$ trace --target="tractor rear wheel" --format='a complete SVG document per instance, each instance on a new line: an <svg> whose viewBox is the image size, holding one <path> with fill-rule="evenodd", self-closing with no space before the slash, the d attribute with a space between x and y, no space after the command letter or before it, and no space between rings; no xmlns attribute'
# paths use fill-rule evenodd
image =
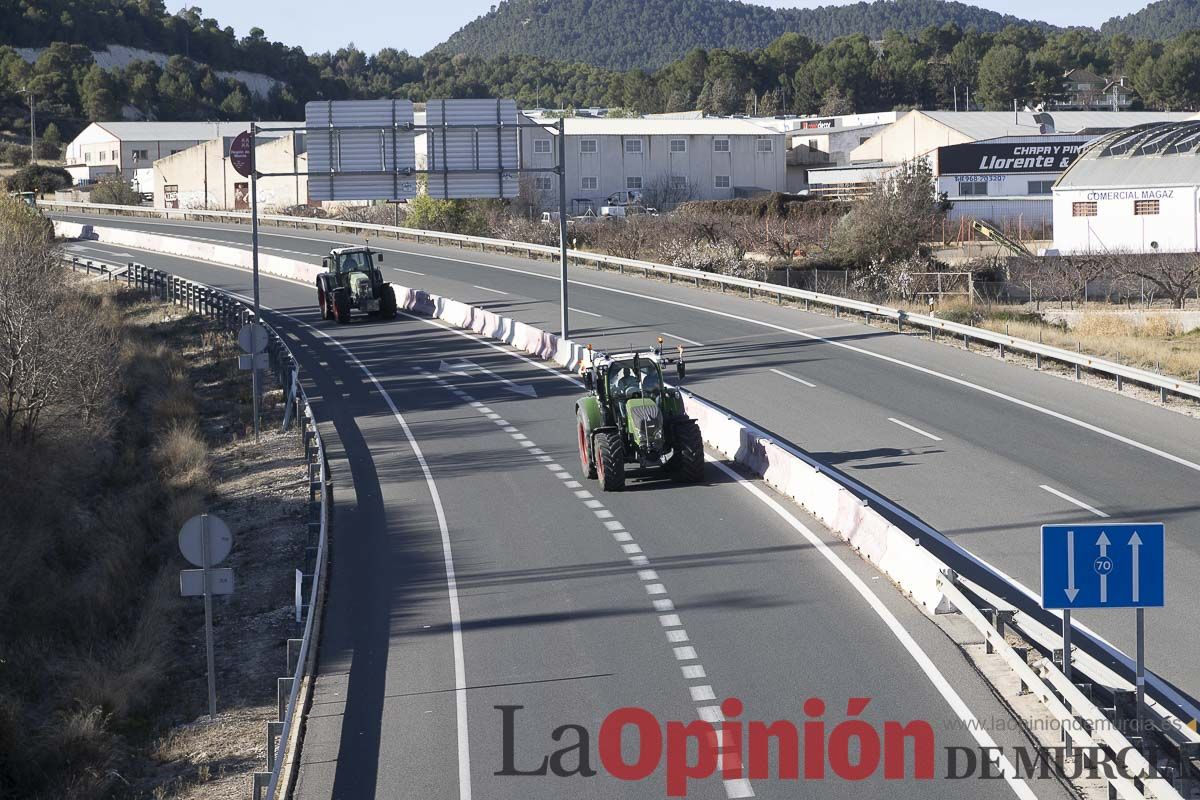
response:
<svg viewBox="0 0 1200 800"><path fill-rule="evenodd" d="M331 315L325 288L322 282L318 281L317 286L317 295L318 303L321 313L322 320L326 320L330 319Z"/></svg>
<svg viewBox="0 0 1200 800"><path fill-rule="evenodd" d="M338 324L344 324L350 322L351 312L349 298L345 289L341 288L336 288L332 293L333 316Z"/></svg>
<svg viewBox="0 0 1200 800"><path fill-rule="evenodd" d="M597 473L602 489L606 491L622 491L625 483L625 464L623 443L619 433L615 432L600 432L594 438L594 449L596 453Z"/></svg>
<svg viewBox="0 0 1200 800"><path fill-rule="evenodd" d="M597 477L597 469L592 456L588 433L584 425L582 414L577 417L577 436L580 462L584 475L589 479L593 479Z"/></svg>
<svg viewBox="0 0 1200 800"><path fill-rule="evenodd" d="M384 284L380 290L380 298L379 315L386 319L391 319L395 318L397 311L397 301L394 289L390 284Z"/></svg>
<svg viewBox="0 0 1200 800"><path fill-rule="evenodd" d="M704 452L702 435L698 425L693 419L680 419L673 426L675 452L669 463L672 467L673 477L676 481L692 483L698 482L703 478L704 466Z"/></svg>

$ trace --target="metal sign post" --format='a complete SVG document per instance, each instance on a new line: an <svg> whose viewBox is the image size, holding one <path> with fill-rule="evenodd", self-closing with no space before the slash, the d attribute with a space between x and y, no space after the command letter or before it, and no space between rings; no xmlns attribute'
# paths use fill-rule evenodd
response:
<svg viewBox="0 0 1200 800"><path fill-rule="evenodd" d="M259 252L256 155L255 151L257 127L252 121L250 135L251 142L250 151L250 166L252 237L253 304L256 325L261 320L259 266ZM260 400L259 371L256 366L252 371L253 395L253 410L255 441L259 441L260 431Z"/></svg>
<svg viewBox="0 0 1200 800"><path fill-rule="evenodd" d="M1070 658L1071 610L1078 608L1136 608L1136 643L1135 666L1136 710L1139 737L1145 717L1145 631L1144 608L1164 606L1165 582L1165 529L1163 523L1043 525L1041 540L1042 607L1063 610L1063 673L1070 679Z"/></svg>
<svg viewBox="0 0 1200 800"><path fill-rule="evenodd" d="M252 266L254 321L256 325L261 319L259 281L259 253L257 203L257 176L255 147L256 143L257 123L251 122L250 132L244 132L235 137L230 149L231 164L237 173L250 178L250 196L252 231ZM252 369L252 386L253 418L255 441L259 441L260 431L260 411L259 370L255 364Z"/></svg>
<svg viewBox="0 0 1200 800"><path fill-rule="evenodd" d="M232 534L227 525L219 518L205 513L188 519L179 532L178 541L181 552L190 563L200 567L200 581L195 580L197 570L185 570L181 572L181 595L188 596L202 594L204 602L208 703L210 720L216 717L215 655L212 611L212 594L231 594L233 590L232 571L211 569L227 557L232 547Z"/></svg>
<svg viewBox="0 0 1200 800"><path fill-rule="evenodd" d="M565 118L560 118L558 125L558 163L560 262L561 273L560 292L561 336L563 340L569 339L568 276L568 231L566 213L566 165Z"/></svg>

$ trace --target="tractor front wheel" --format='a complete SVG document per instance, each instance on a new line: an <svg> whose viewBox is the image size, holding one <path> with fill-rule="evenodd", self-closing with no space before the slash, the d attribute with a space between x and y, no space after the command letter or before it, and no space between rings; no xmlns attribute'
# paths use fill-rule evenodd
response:
<svg viewBox="0 0 1200 800"><path fill-rule="evenodd" d="M702 480L704 469L704 452L702 435L698 425L693 419L682 419L674 424L674 445L675 453L670 461L674 480L681 482L694 483Z"/></svg>
<svg viewBox="0 0 1200 800"><path fill-rule="evenodd" d="M597 477L597 469L592 456L588 433L584 425L582 414L577 417L577 436L580 462L584 475L589 479L593 479Z"/></svg>
<svg viewBox="0 0 1200 800"><path fill-rule="evenodd" d="M380 303L379 312L380 316L386 319L394 319L397 313L397 302L394 288L389 284L385 284L381 287L380 294Z"/></svg>
<svg viewBox="0 0 1200 800"><path fill-rule="evenodd" d="M345 289L339 288L332 291L333 316L337 323L342 324L349 323L351 316L351 311L349 297Z"/></svg>
<svg viewBox="0 0 1200 800"><path fill-rule="evenodd" d="M596 453L597 475L604 491L622 491L625 484L625 467L623 443L619 433L615 432L602 432L597 434L594 439L594 448Z"/></svg>

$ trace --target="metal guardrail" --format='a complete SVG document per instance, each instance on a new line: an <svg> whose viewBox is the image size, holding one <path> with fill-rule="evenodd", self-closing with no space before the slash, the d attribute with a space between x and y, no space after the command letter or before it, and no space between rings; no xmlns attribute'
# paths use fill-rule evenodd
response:
<svg viewBox="0 0 1200 800"><path fill-rule="evenodd" d="M1011 623L1012 612L981 609L960 590L953 576L939 580L939 587L954 606L981 634L988 654L996 654L1020 680L1022 694L1029 693L1036 697L1067 734L1064 745L1094 752L1103 747L1113 760L1121 759L1126 773L1097 770L1098 776L1108 784L1111 794L1128 800L1142 800L1149 797L1165 800L1182 800L1180 791L1162 778L1156 776L1146 758L1104 715L1101 709L1064 675L1057 665L1044 657L1032 665L1027 662L1027 648L1017 649L1006 640L1004 619ZM1126 775L1137 775L1136 782Z"/></svg>
<svg viewBox="0 0 1200 800"><path fill-rule="evenodd" d="M305 556L303 576L309 585L301 638L286 641L286 676L276 679L278 718L266 724L266 771L253 773L253 800L287 798L298 765L294 755L301 727L303 709L308 705L315 673L316 641L326 582L331 494L325 447L311 406L299 378L299 363L277 330L262 321L268 333L268 361L279 382L289 392L284 427L296 419L308 471L309 493ZM108 275L110 281L123 280L129 287L149 293L220 322L233 332L254 319L252 307L230 294L213 287L133 263L118 265L72 257L69 261L72 269Z"/></svg>
<svg viewBox="0 0 1200 800"><path fill-rule="evenodd" d="M1008 350L1032 357L1039 369L1043 359L1075 367L1077 379L1083 370L1113 377L1119 390L1126 381L1158 390L1163 402L1169 393L1200 401L1200 384L1072 351L922 314L838 296L780 286L766 282L576 250L567 250L570 261L605 268L639 271L644 275L691 281L696 286L715 286L723 292L730 288L747 291L747 297L773 297L777 300L803 301L807 310L813 305L832 308L837 316L843 310L862 314L869 322L872 317L894 321L901 332L906 325L927 329L932 339L940 332L961 339L968 349L973 341L997 347L1001 356ZM559 247L375 224L282 215L260 214L259 221L285 226L323 228L352 233L370 232L383 236L433 242L477 246L481 249L559 258ZM38 201L41 207L182 220L195 219L231 220L239 223L249 219L249 213L239 212L152 208L55 201Z"/></svg>

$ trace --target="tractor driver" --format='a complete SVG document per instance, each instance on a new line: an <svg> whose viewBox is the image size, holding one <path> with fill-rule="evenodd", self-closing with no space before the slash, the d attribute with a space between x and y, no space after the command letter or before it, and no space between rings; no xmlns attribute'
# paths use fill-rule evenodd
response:
<svg viewBox="0 0 1200 800"><path fill-rule="evenodd" d="M338 258L338 271L344 274L355 272L364 272L369 271L370 267L368 260L367 254L362 252L352 252L343 254Z"/></svg>

